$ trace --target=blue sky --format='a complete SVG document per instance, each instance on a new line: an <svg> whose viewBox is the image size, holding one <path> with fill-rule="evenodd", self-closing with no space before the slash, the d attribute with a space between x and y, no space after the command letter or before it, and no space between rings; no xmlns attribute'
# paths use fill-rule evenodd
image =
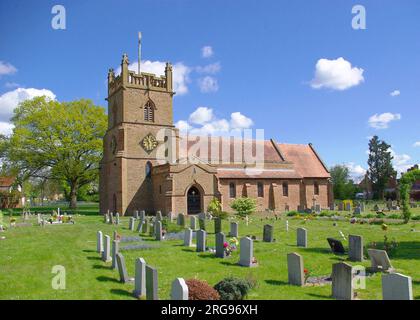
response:
<svg viewBox="0 0 420 320"><path fill-rule="evenodd" d="M420 2L415 0L397 1L386 0L376 1L192 1L165 0L145 1L29 1L17 0L0 2L0 131L9 129L7 124L13 105L25 98L44 92L51 93L60 101L88 98L105 107L107 69L119 67L122 53L126 52L133 63L137 58L137 31L143 32L142 59L148 60L151 68L158 68L162 62L171 61L176 67L180 87L174 99L174 121L187 121L195 127L233 125L232 113L240 113L237 119L244 127L265 128L265 136L286 143L312 143L328 165L347 163L357 176L366 168L368 137L376 134L392 145L396 167L401 170L420 161ZM66 30L53 30L51 8L58 3L66 8ZM366 10L366 30L352 29L352 6L362 4ZM199 106L204 113L198 120L190 116ZM211 55L204 58L202 48L211 47Z"/></svg>

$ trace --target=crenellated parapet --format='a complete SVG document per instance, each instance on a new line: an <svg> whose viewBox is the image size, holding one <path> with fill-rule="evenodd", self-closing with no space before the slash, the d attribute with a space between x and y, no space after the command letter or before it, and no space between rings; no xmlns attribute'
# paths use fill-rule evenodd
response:
<svg viewBox="0 0 420 320"><path fill-rule="evenodd" d="M115 92L120 88L128 88L126 87L138 88L163 92L167 92L173 94L173 88L172 81L173 83L172 66L170 63L166 63L165 71L165 75L161 76L157 76L154 74L142 72L139 74L135 72L128 69L129 63L128 57L125 53L122 58L121 67L121 74L115 77L115 73L113 69L109 69L108 76L108 96L112 95Z"/></svg>

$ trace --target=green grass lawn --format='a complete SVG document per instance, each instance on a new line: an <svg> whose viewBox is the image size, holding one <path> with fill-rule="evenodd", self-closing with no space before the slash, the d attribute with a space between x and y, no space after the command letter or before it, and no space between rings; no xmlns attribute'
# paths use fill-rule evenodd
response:
<svg viewBox="0 0 420 320"><path fill-rule="evenodd" d="M230 274L239 277L254 277L259 283L250 293L247 299L330 299L331 285L316 287L295 287L287 285L287 272L286 253L299 252L304 258L305 266L313 276L330 275L332 268L332 264L346 259L346 256L337 256L331 253L326 238L330 236L340 240L339 229L345 234L357 234L363 236L365 245L373 241L382 243L385 233L391 241L394 237L399 244L398 248L391 256L392 263L398 272L411 276L413 281L413 292L415 299L420 299L420 232L409 231L413 228L420 230L420 224L411 223L390 225L388 231L383 231L380 225L352 224L346 221L338 221L334 228L332 221L316 220L307 221L304 225L302 220L287 218L283 215L281 220L273 221L276 243L264 243L260 241L254 241L254 254L260 265L255 268L246 268L235 265L239 259L239 252L234 252L232 256L226 259L214 258L212 253L196 253L194 248L182 247L182 240L175 240L158 242L147 236L143 236L146 243L160 244L159 248L148 250L123 251L130 276L134 276L134 262L137 257L143 257L147 263L157 268L160 300L169 298L171 283L177 277L202 279L213 285ZM110 269L111 263L102 262L96 250L96 232L100 230L111 237L114 230L125 236L133 236L138 234L128 230L128 218L122 217L120 226L114 226L103 223L103 216L75 216L76 225L33 226L12 228L0 234L7 238L0 241L0 299L132 299L133 284L119 284L118 271ZM375 274L367 278L365 290L357 290L359 299L381 299L381 274ZM239 223L239 236L251 234L261 239L265 220L255 216L248 227L243 221ZM63 265L66 270L66 290L53 290L51 284L54 275L51 271L54 265ZM296 248L296 229L299 225L308 229L308 248ZM213 222L208 224L208 245L214 246ZM227 221L223 221L223 231L227 234L229 229ZM289 219L289 233L285 229L285 220ZM369 260L365 260L362 265L369 266ZM169 229L177 229L176 225L171 225ZM346 248L349 243L342 241Z"/></svg>

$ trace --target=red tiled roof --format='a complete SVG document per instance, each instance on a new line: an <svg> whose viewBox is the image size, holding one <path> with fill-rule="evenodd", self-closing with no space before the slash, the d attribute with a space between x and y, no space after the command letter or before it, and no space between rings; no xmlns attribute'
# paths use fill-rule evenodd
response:
<svg viewBox="0 0 420 320"><path fill-rule="evenodd" d="M280 150L284 156L286 161L290 161L294 163L295 169L302 177L311 178L329 178L330 174L324 166L322 162L318 157L311 145L287 144L277 144Z"/></svg>
<svg viewBox="0 0 420 320"><path fill-rule="evenodd" d="M248 172L244 169L239 169L225 170L222 168L218 168L217 175L218 178L240 179L243 178L270 179L299 179L302 177L293 170L283 169L273 170L275 169L269 169L263 170L259 172L252 171Z"/></svg>
<svg viewBox="0 0 420 320"><path fill-rule="evenodd" d="M15 181L15 177L10 177L0 176L0 187L10 187Z"/></svg>

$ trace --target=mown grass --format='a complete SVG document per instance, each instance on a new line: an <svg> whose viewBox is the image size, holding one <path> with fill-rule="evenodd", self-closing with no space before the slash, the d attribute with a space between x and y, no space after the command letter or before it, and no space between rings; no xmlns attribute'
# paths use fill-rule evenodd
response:
<svg viewBox="0 0 420 320"><path fill-rule="evenodd" d="M250 293L247 299L330 299L331 285L316 287L296 287L287 285L287 272L286 253L299 252L304 258L305 266L313 276L327 275L331 274L331 265L341 260L357 265L346 260L347 256L338 256L331 253L326 238L333 237L340 239L339 230L346 234L358 234L363 236L365 245L374 241L380 244L386 234L391 241L394 237L399 244L397 249L391 256L391 260L397 271L412 277L414 298L420 299L420 232L410 231L420 226L414 223L389 225L388 231L383 231L380 225L352 224L346 221L338 221L335 227L332 221L313 220L305 222L282 215L281 219L272 221L255 216L247 227L243 221L239 222L239 236L255 235L258 239L262 239L263 225L268 222L273 224L276 242L272 243L254 242L254 254L260 265L255 268L246 268L238 266L239 252L234 252L232 257L225 259L216 259L212 253L196 253L194 248L182 247L182 240L163 241L159 243L147 236L143 237L145 243L159 244L159 248L149 250L123 251L129 274L134 277L134 262L137 257L143 257L147 263L157 268L159 283L159 298L164 299L169 298L171 283L177 277L202 279L213 285L225 277L232 275L239 277L251 277L257 280L258 285ZM102 262L96 250L96 232L99 230L111 236L115 229L122 235L131 236L138 234L128 230L128 218L123 217L119 226L104 224L102 216L75 216L76 225L58 225L42 227L36 226L12 228L0 234L7 238L0 241L0 299L132 299L133 284L122 284L118 282L118 272L110 268L111 264ZM381 274L375 274L368 277L365 290L357 290L359 299L381 299ZM63 265L66 269L66 290L52 290L51 282L54 276L51 272L53 265ZM304 226L308 231L308 248L296 248L296 227ZM213 223L208 223L208 245L214 246ZM223 221L223 230L227 235L229 222ZM289 222L289 233L285 229L286 218ZM369 259L361 265L369 266ZM343 240L345 247L349 244ZM178 227L170 225L170 229Z"/></svg>

